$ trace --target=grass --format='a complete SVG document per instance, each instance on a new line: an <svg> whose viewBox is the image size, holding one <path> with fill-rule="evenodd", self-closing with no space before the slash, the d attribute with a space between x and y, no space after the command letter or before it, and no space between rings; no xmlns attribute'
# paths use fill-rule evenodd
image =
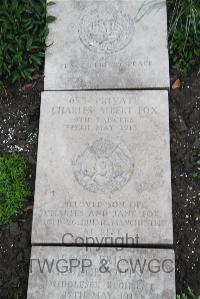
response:
<svg viewBox="0 0 200 299"><path fill-rule="evenodd" d="M46 47L45 40L49 32L48 28L48 24L56 19L52 16L48 16L46 19L46 6L54 4L53 2L48 2L46 5L46 0L2 0L0 3L0 74L0 80L1 84L7 81L15 82L21 80L30 81L34 73L38 71L43 64L45 51Z"/></svg>
<svg viewBox="0 0 200 299"><path fill-rule="evenodd" d="M169 50L172 62L181 73L185 74L195 65L200 63L200 0L167 0L168 8L170 13L169 24Z"/></svg>
<svg viewBox="0 0 200 299"><path fill-rule="evenodd" d="M8 224L11 220L13 216L19 213L22 207L25 200L30 194L25 182L25 177L27 166L25 160L18 155L13 154L8 157L0 157L0 224Z"/></svg>
<svg viewBox="0 0 200 299"><path fill-rule="evenodd" d="M155 10L159 10L167 2L168 12L169 17L168 24L168 39L170 59L172 63L173 67L180 71L181 74L186 74L190 71L192 67L196 65L200 66L200 0L166 0L166 1L160 0L161 1L153 0L144 0L144 1L136 16L136 21L138 21L142 18L147 14L151 14L150 13Z"/></svg>
<svg viewBox="0 0 200 299"><path fill-rule="evenodd" d="M189 288L188 289L187 294L185 294L177 295L176 299L200 299L200 294L199 296L195 295L193 291Z"/></svg>

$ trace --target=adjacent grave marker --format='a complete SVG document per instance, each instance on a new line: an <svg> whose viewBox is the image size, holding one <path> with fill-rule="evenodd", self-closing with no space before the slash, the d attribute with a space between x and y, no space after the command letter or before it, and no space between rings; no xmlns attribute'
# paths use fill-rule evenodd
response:
<svg viewBox="0 0 200 299"><path fill-rule="evenodd" d="M117 244L117 242L146 244L173 244L171 195L170 166L168 96L167 91L61 91L59 92L44 92L42 97L37 172L32 239L32 243L37 244L54 243L65 244L83 242L93 244Z"/></svg>
<svg viewBox="0 0 200 299"><path fill-rule="evenodd" d="M93 1L83 0L79 1L73 0L57 0L56 5L49 7L49 13L55 16L58 19L50 25L50 34L46 43L52 45L47 49L45 63L45 90L69 90L74 89L78 90L87 89L128 89L169 88L169 69L167 45L167 26L166 7L165 3L158 0L146 2L142 0L129 1L125 0L119 1L115 0Z"/></svg>
<svg viewBox="0 0 200 299"><path fill-rule="evenodd" d="M97 248L89 248L87 251L85 248L61 247L33 247L32 252L29 281L28 299L99 299L175 299L174 254L172 250L138 249L124 249L119 252L114 248L101 248L100 252Z"/></svg>

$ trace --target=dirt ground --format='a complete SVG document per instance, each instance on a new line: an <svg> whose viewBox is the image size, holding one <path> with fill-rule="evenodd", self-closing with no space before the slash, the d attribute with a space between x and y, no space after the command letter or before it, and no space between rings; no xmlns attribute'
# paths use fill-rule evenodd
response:
<svg viewBox="0 0 200 299"><path fill-rule="evenodd" d="M171 91L170 100L170 120L171 142L172 181L173 201L174 234L176 258L176 273L177 291L183 290L189 286L194 289L200 295L200 176L200 172L196 161L200 160L200 74L194 73L184 79L182 90L175 90Z"/></svg>
<svg viewBox="0 0 200 299"><path fill-rule="evenodd" d="M198 172L198 167L196 163L200 158L200 76L195 72L183 80L183 87L179 90L172 90L170 97L170 114L172 177L173 201L174 229L176 260L176 275L177 291L180 292L185 290L189 286L200 294L200 187L200 181L196 176ZM18 152L26 158L29 166L28 169L27 180L31 190L34 191L34 187L36 163L38 129L40 106L40 93L43 89L43 80L38 78L33 85L27 85L22 88L9 89L8 91L1 90L0 95L0 154L8 154L14 151ZM23 213L15 218L9 226L0 226L0 299L26 299L28 272L28 268L30 253L30 242L33 198L30 198L25 204Z"/></svg>

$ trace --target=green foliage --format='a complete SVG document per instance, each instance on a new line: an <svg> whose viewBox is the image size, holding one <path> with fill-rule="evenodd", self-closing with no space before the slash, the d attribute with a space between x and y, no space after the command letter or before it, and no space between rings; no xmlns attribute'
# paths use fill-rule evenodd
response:
<svg viewBox="0 0 200 299"><path fill-rule="evenodd" d="M189 288L188 289L187 294L176 295L178 296L175 298L180 299L200 299L200 294L199 296L195 295L193 291Z"/></svg>
<svg viewBox="0 0 200 299"><path fill-rule="evenodd" d="M40 67L43 64L46 45L45 44L45 40L49 32L47 25L56 19L52 16L48 16L46 19L46 6L55 4L51 1L46 5L46 0L2 0L0 4L0 81L1 83L7 80L14 82L18 80L31 80L33 75Z"/></svg>
<svg viewBox="0 0 200 299"><path fill-rule="evenodd" d="M193 172L193 177L199 180L200 180L200 153L199 156L193 164L194 166L193 165L194 174Z"/></svg>
<svg viewBox="0 0 200 299"><path fill-rule="evenodd" d="M24 200L30 195L30 193L25 183L26 163L23 158L15 154L10 155L12 156L6 157L0 157L0 224L6 224L10 222L12 216L16 215L20 210L22 208Z"/></svg>
<svg viewBox="0 0 200 299"><path fill-rule="evenodd" d="M169 12L170 12L169 27L169 49L171 57L173 63L181 72L181 73L185 74L189 71L191 67L200 62L200 0L167 0Z"/></svg>
<svg viewBox="0 0 200 299"><path fill-rule="evenodd" d="M135 18L136 22L140 21L147 14L149 14L155 11L159 11L167 1L168 10L169 14L169 32L168 36L170 57L173 64L182 74L186 74L191 68L193 66L200 63L200 0L159 0L161 1L153 0L144 0Z"/></svg>

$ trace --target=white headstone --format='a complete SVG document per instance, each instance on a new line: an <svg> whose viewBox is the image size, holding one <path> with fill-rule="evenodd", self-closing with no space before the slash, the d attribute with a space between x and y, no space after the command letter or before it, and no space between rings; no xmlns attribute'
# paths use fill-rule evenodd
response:
<svg viewBox="0 0 200 299"><path fill-rule="evenodd" d="M48 47L46 52L45 73L45 90L69 90L74 89L78 90L87 89L128 89L169 88L169 66L167 46L167 25L166 6L164 1L156 0L152 1L134 0L107 0L101 1L89 0L57 0L55 5L49 7L49 14L54 16L58 19L54 23L50 24L50 34L47 40Z"/></svg>
<svg viewBox="0 0 200 299"><path fill-rule="evenodd" d="M45 92L42 96L37 173L32 238L32 244L55 243L78 243L85 242L91 244L114 244L118 242L148 244L173 244L170 160L169 136L168 91L61 91L59 92Z"/></svg>
<svg viewBox="0 0 200 299"><path fill-rule="evenodd" d="M33 247L30 265L30 270L28 294L27 299L175 299L174 254L172 250L146 249L129 249L125 248L121 251L118 251L114 248L89 248L87 251L85 248L61 247Z"/></svg>

